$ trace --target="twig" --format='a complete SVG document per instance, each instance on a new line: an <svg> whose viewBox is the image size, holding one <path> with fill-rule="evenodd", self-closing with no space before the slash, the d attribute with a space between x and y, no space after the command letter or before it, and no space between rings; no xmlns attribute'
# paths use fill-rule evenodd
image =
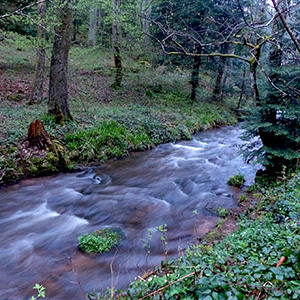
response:
<svg viewBox="0 0 300 300"><path fill-rule="evenodd" d="M258 65L261 69L263 73L267 79L270 84L277 90L283 95L281 96L287 96L287 93L285 92L276 85L275 84L270 77L267 72L259 61L252 52L251 50L250 53L250 54L254 59Z"/></svg>
<svg viewBox="0 0 300 300"><path fill-rule="evenodd" d="M160 292L169 287L182 280L191 276L196 275L196 271L193 272L188 274L167 285L159 289L152 292L141 298L138 299L141 300L146 299L146 298L154 295Z"/></svg>
<svg viewBox="0 0 300 300"><path fill-rule="evenodd" d="M111 299L114 299L114 274L113 265L115 257L118 251L118 249L117 249L114 254L114 255L110 264L111 278Z"/></svg>
<svg viewBox="0 0 300 300"><path fill-rule="evenodd" d="M46 0L40 0L38 1L37 1L28 5L18 9L10 13L7 13L1 16L0 15L0 19L6 18L14 15L15 14L21 14L25 9L26 11L26 9L39 4L48 1Z"/></svg>
<svg viewBox="0 0 300 300"><path fill-rule="evenodd" d="M72 257L67 256L70 262L70 268L73 274L76 276L77 280L77 284L79 287L83 295L84 299L88 300L87 296L83 288L82 287L80 280L80 277L79 276L73 268L72 263ZM73 283L72 281L71 283Z"/></svg>

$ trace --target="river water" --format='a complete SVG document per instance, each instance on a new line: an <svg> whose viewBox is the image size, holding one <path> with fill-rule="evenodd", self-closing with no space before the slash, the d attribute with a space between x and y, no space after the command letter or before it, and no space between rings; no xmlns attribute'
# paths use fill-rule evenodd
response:
<svg viewBox="0 0 300 300"><path fill-rule="evenodd" d="M240 191L225 184L230 177L240 172L245 176L247 186L252 184L258 167L244 163L238 152L237 144L243 143L239 138L242 132L238 125L200 133L190 141L162 145L151 151L136 153L122 160L108 162L100 167L92 168L82 172L28 180L0 189L0 299L27 299L36 294L32 288L36 282L46 286L46 298L58 300L84 299L83 293L114 286L125 287L138 275L142 275L164 259L164 249L156 227L167 224L168 256L175 257L182 253L189 243L195 242L198 236L206 233L216 225L219 217L211 211L219 206L227 208L236 207ZM107 226L121 228L125 236L118 249L102 254L84 254L78 250L78 236L94 231ZM146 251L141 240L148 238L148 229L153 229L154 233L150 243L150 256L146 258Z"/></svg>

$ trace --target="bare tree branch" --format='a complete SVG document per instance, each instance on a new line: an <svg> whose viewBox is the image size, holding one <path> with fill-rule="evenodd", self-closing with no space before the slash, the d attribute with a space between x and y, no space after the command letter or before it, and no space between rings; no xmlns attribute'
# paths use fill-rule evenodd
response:
<svg viewBox="0 0 300 300"><path fill-rule="evenodd" d="M13 15L18 14L22 15L23 11L29 8L39 4L48 1L46 0L40 0L38 1L37 1L28 5L18 9L10 13L7 13L1 16L0 15L0 19L1 19L13 16Z"/></svg>
<svg viewBox="0 0 300 300"><path fill-rule="evenodd" d="M299 53L300 53L300 44L295 36L292 31L290 27L287 23L285 17L283 13L280 9L277 1L275 0L271 0L277 13L278 13L280 19L283 25L290 36L295 46Z"/></svg>

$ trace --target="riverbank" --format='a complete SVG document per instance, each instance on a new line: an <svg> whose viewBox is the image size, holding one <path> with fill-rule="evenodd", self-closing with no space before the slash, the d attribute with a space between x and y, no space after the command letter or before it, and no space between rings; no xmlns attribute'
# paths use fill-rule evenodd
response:
<svg viewBox="0 0 300 300"><path fill-rule="evenodd" d="M0 104L2 113L2 121L5 126L2 131L1 156L0 161L1 183L11 182L26 177L47 175L63 171L71 171L78 165L88 165L101 163L111 158L121 158L133 151L141 151L150 149L159 144L181 140L190 139L194 133L211 128L232 124L236 122L236 118L232 112L224 107L210 103L196 103L192 108L187 100L177 94L161 94L151 103L143 105L135 103L128 103L124 104L116 101L112 103L97 105L97 102L92 105L88 104L90 112L85 115L83 111L74 113L75 120L86 120L79 122L70 122L64 126L56 125L54 121L45 114L45 102L31 107L24 103L15 105L5 101ZM26 139L29 124L39 118L44 122L45 128L51 138L60 148L61 155L50 150L42 151L26 148L23 143Z"/></svg>
<svg viewBox="0 0 300 300"><path fill-rule="evenodd" d="M233 124L237 121L235 113L237 99L229 99L230 95L221 103L207 101L212 89L211 74L205 73L201 74L198 102L189 101L190 86L189 82L190 72L181 68L171 69L162 66L156 67L145 61L134 60L128 57L124 66L126 73L122 88L116 90L110 87L114 77L113 62L109 53L97 48L83 49L79 47L73 47L70 56L70 82L69 87L71 111L75 120L62 126L56 124L54 119L47 115L47 83L45 79L44 100L32 106L27 105L34 73L34 49L33 42L10 32L3 43L3 56L0 63L0 184L13 182L23 178L53 174L64 171L72 171L79 165L99 164L111 158L121 158L133 151L142 151L150 149L159 144L181 140L190 139L194 133L211 128ZM25 142L29 124L37 119L42 120L47 131L56 147L43 151L28 148Z"/></svg>
<svg viewBox="0 0 300 300"><path fill-rule="evenodd" d="M206 234L218 224L219 216L226 214L227 210L237 206L240 190L230 186L225 182L238 171L243 173L245 180L245 187L253 182L258 167L246 163L237 155L238 145L243 144L239 137L243 130L238 126L228 126L199 133L190 141L164 144L151 151L135 153L121 160L110 160L98 167L89 168L85 171L25 180L11 186L3 187L0 191L2 219L5 229L0 235L0 240L6 241L0 248L0 252L7 265L0 273L0 288L4 297L18 299L24 297L29 298L33 293L32 287L37 283L45 286L47 299L57 300L66 299L82 299L82 294L112 286L125 289L136 276L141 276L161 264L165 257L161 234L166 233L167 241L168 259L175 259L184 252L189 244L197 242L197 237ZM118 228L123 231L125 236L117 249L102 254L86 254L78 249L78 237L107 227ZM82 290L78 286L70 283L77 280L71 269L78 274ZM149 240L149 229L154 233ZM23 274L18 277L13 274Z"/></svg>
<svg viewBox="0 0 300 300"><path fill-rule="evenodd" d="M121 300L148 299L236 299L240 300L247 299L299 299L300 295L299 289L300 283L300 254L299 250L300 230L300 207L299 203L300 193L300 175L296 174L292 179L284 181L275 185L271 188L254 193L251 203L244 204L244 213L238 215L238 224L239 228L231 233L223 240L219 233L233 229L220 226L213 232L202 238L200 244L192 245L183 256L174 261L166 261L158 268L133 282L127 291L115 291L109 290L106 295L102 296L91 294L89 299L117 299ZM222 222L226 225L225 218ZM244 197L241 201L245 201Z"/></svg>

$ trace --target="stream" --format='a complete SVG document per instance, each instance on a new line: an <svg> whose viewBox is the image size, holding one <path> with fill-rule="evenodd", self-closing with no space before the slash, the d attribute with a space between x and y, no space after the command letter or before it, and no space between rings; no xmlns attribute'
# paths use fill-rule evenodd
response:
<svg viewBox="0 0 300 300"><path fill-rule="evenodd" d="M162 145L150 151L135 153L124 159L115 161L111 160L99 167L90 168L81 172L24 180L17 184L0 188L0 300L27 300L37 292L32 289L36 282L46 287L46 299L63 300L75 300L84 299L83 292L91 292L113 286L120 288L126 287L136 276L145 274L164 259L164 247L160 239L161 233L155 228L163 224L167 224L168 255L173 258L179 256L189 244L197 241L197 236L204 235L217 224L218 216L211 211L219 206L227 208L236 207L241 190L227 185L229 177L240 172L246 179L245 185L249 187L254 181L255 174L259 167L244 163L238 152L237 144L244 143L239 138L242 132L239 125L198 133L192 140ZM120 243L119 248L106 253L96 254L85 254L78 250L78 236L109 226L122 229L126 238ZM150 243L151 255L146 259L146 250L141 239L148 239L148 229L153 229L154 233Z"/></svg>

